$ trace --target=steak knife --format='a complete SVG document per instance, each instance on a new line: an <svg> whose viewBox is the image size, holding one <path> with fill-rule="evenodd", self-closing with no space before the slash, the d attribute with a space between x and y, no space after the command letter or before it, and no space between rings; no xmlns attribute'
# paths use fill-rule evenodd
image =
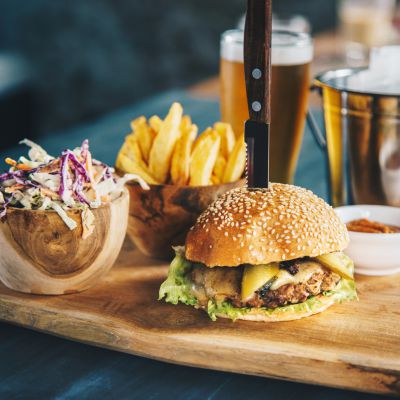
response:
<svg viewBox="0 0 400 400"><path fill-rule="evenodd" d="M270 93L271 71L272 1L268 0L248 0L244 36L244 65L249 118L245 124L245 139L247 146L247 182L249 187L268 188L269 180L269 143L270 121Z"/></svg>

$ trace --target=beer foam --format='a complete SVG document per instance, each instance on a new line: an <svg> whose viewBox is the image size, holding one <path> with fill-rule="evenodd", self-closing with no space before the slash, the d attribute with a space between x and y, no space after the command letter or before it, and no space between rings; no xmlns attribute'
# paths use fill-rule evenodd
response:
<svg viewBox="0 0 400 400"><path fill-rule="evenodd" d="M273 47L272 50L271 59L272 65L299 65L306 64L311 62L313 58L313 47L311 43L304 46L299 47L295 46L285 47Z"/></svg>
<svg viewBox="0 0 400 400"><path fill-rule="evenodd" d="M271 59L272 65L285 65L289 66L306 64L312 61L313 57L313 45L308 35L302 34L296 34L302 36L302 42L298 44L294 42L293 37L284 37L279 34L272 37L272 50ZM243 47L243 32L239 31L232 31L223 36L221 43L221 58L222 58L228 61L242 63L244 62ZM305 36L308 40L303 40Z"/></svg>

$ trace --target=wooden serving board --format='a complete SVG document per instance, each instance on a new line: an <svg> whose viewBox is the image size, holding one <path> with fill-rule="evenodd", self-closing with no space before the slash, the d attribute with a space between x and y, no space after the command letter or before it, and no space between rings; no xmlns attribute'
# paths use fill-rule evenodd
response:
<svg viewBox="0 0 400 400"><path fill-rule="evenodd" d="M213 323L205 313L183 305L175 306L157 301L158 289L167 272L167 265L141 256L127 241L114 269L95 287L83 293L52 297L19 294L0 285L0 319L14 324L98 346L169 362L199 367L371 392L390 393L400 395L400 275L382 278L356 277L360 301L336 305L321 314L293 322L267 323L221 320Z"/></svg>

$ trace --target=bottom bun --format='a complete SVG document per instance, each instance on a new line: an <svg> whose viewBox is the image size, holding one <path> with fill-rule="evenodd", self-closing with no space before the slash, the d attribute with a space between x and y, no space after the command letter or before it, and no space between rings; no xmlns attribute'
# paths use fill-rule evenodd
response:
<svg viewBox="0 0 400 400"><path fill-rule="evenodd" d="M271 314L262 309L256 308L252 308L247 312L241 315L237 316L236 320L242 320L264 322L278 322L291 321L299 319L313 315L322 312L328 308L335 303L334 299L330 297L326 297L322 295L319 295L314 298L318 302L311 308L307 308L303 310L294 311L290 311L285 309L280 310L276 308L275 313ZM230 315L223 313L215 313L216 317L231 319Z"/></svg>

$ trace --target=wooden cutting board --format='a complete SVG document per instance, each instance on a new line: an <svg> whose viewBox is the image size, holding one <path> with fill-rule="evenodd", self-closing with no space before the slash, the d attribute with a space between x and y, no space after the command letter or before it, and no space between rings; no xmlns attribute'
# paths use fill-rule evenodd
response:
<svg viewBox="0 0 400 400"><path fill-rule="evenodd" d="M299 321L275 323L262 323L241 321L233 322L220 319L213 323L205 313L183 305L175 306L157 301L158 289L167 272L167 265L141 256L127 241L114 269L95 287L83 293L54 297L19 294L0 285L0 319L14 324L98 346L169 362L200 367L371 392L390 393L400 395L400 275L380 278L356 277L360 301L333 306L323 313Z"/></svg>

